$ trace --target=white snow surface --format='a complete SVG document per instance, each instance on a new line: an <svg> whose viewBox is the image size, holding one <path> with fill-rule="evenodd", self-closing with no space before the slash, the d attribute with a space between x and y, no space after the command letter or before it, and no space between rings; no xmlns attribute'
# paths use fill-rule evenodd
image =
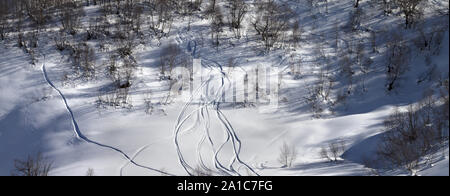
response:
<svg viewBox="0 0 450 196"><path fill-rule="evenodd" d="M424 57L412 57L412 67L418 67L407 72L401 88L395 93L387 94L384 85L384 73L381 54L373 54L378 66L367 81L368 91L350 99L344 109L340 109L320 119L313 118L310 111L303 102L303 96L318 70L314 64L312 55L316 42L305 42L301 49L293 50L275 50L268 54L262 54L250 37L232 41L233 46L227 40L217 51L208 44L208 20L195 19L189 32L185 27L186 21L177 21L169 38L162 39L162 44L175 43L186 53L202 59L206 70L216 74L200 88L194 102L176 102L166 105L156 105L152 115L145 114L143 101L147 92L152 92L152 103L158 103L167 95L166 84L158 79L159 70L157 64L160 48L156 42L146 42L138 46L135 52L139 67L131 92L133 108L129 109L97 109L95 104L99 90L108 86L110 81L101 75L96 81L82 82L75 86L61 86L63 72L70 70L68 57L54 48L52 38L52 31L43 34L40 41L38 63L35 67L31 65L28 55L15 45L14 39L0 43L0 175L10 175L16 159L25 159L28 155L42 152L54 164L50 175L85 175L89 168L94 169L96 175L189 175L185 168L201 165L214 170L214 174L223 175L371 175L370 170L362 163L369 155L374 157L379 134L383 132L383 121L392 111L395 106L405 106L419 101L424 89L432 83L417 84L416 79L425 69L423 65ZM212 94L230 90L221 82L229 77L222 69L229 57L235 57L245 71L255 64L267 65L285 68L291 55L303 55L305 64L303 70L306 76L296 80L284 72L281 97L286 99L275 112L263 111L251 107L243 108L228 107L215 102L221 97ZM320 15L318 32L325 34L333 30L325 25L345 21L353 1L335 1L331 2L329 13ZM348 149L340 163L329 163L319 157L321 147L334 140L344 140ZM419 171L419 175L449 175L448 148L436 155L442 157L433 164ZM295 145L299 155L292 168L283 168L277 160L282 142ZM449 37L447 29L440 55L433 57L432 61L438 68L440 73L448 73L448 49ZM401 18L389 20L373 17L372 25L387 27L402 24ZM294 8L299 14L300 22L312 22L310 18L301 12L301 7ZM101 64L109 56L98 52L97 63ZM92 6L86 8L88 15L99 7ZM403 175L402 171L388 171L392 174ZM314 31L307 35L313 37ZM370 6L363 2L362 6Z"/></svg>

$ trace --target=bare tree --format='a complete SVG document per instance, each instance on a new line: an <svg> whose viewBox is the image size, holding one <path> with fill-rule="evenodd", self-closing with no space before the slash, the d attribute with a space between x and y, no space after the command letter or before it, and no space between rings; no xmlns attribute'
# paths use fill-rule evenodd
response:
<svg viewBox="0 0 450 196"><path fill-rule="evenodd" d="M94 40L99 38L99 37L102 33L105 34L104 26L106 26L107 25L105 20L102 19L102 17L94 17L89 20L89 26L86 31L86 36L87 34L86 40Z"/></svg>
<svg viewBox="0 0 450 196"><path fill-rule="evenodd" d="M334 82L331 76L328 72L323 66L320 70L319 77L318 75L318 80L314 82L311 86L312 87L307 87L308 92L306 96L304 96L306 103L310 106L311 110L314 114L315 119L316 118L321 118L323 111L330 105L328 104L332 104L332 100L330 98L331 93L334 83Z"/></svg>
<svg viewBox="0 0 450 196"><path fill-rule="evenodd" d="M371 70L371 66L373 62L374 61L370 58L366 56L365 47L364 43L363 42L359 42L356 47L356 63L360 71L361 75L361 80L362 90L363 92L367 92L366 80L367 76Z"/></svg>
<svg viewBox="0 0 450 196"><path fill-rule="evenodd" d="M213 45L218 48L220 44L220 36L223 31L224 22L223 21L223 16L220 8L216 8L214 13L213 18L210 25L211 29L211 38L213 42Z"/></svg>
<svg viewBox="0 0 450 196"><path fill-rule="evenodd" d="M394 0L394 4L399 7L401 11L405 18L405 28L411 28L416 21L418 17L420 17L422 13L421 6L420 8L421 3L426 2L426 0Z"/></svg>
<svg viewBox="0 0 450 196"><path fill-rule="evenodd" d="M244 18L248 11L248 7L245 1L243 0L227 0L230 5L228 17L229 17L230 27L233 31L237 39L240 39L241 35L242 22Z"/></svg>
<svg viewBox="0 0 450 196"><path fill-rule="evenodd" d="M381 1L383 9L384 14L386 15L390 15L392 12L394 5L394 0L384 0L382 1Z"/></svg>
<svg viewBox="0 0 450 196"><path fill-rule="evenodd" d="M56 2L49 0L35 0L33 1L25 1L25 5L26 9L28 15L35 24L37 30L42 29L43 26L46 25L47 21L49 21L50 17L50 9L52 5Z"/></svg>
<svg viewBox="0 0 450 196"><path fill-rule="evenodd" d="M363 17L363 13L364 15L362 8L358 7L351 11L349 17L348 25L351 30L354 31L358 30L358 29L361 25Z"/></svg>
<svg viewBox="0 0 450 196"><path fill-rule="evenodd" d="M295 48L298 47L300 42L301 42L302 38L302 34L303 32L302 27L301 27L299 22L297 21L293 23L292 28L292 39L293 45Z"/></svg>
<svg viewBox="0 0 450 196"><path fill-rule="evenodd" d="M291 167L294 162L297 158L297 154L298 154L296 147L293 145L288 145L285 141L280 149L280 154L278 160L283 166L284 167Z"/></svg>
<svg viewBox="0 0 450 196"><path fill-rule="evenodd" d="M265 47L266 51L269 51L276 43L280 41L281 35L287 28L290 17L291 11L286 7L279 5L273 0L267 0L258 4L257 15L252 24L258 35L260 35Z"/></svg>
<svg viewBox="0 0 450 196"><path fill-rule="evenodd" d="M213 17L215 12L216 12L217 4L217 0L209 0L209 3L207 8L205 12L205 15L208 17Z"/></svg>
<svg viewBox="0 0 450 196"><path fill-rule="evenodd" d="M421 22L417 28L418 34L417 38L414 39L414 44L422 51L429 51L434 55L439 55L444 35L449 26L445 25L442 26L438 25L434 25L430 28L426 28L424 24L422 23Z"/></svg>
<svg viewBox="0 0 450 196"><path fill-rule="evenodd" d="M331 162L337 162L338 160L342 155L345 151L345 145L346 147L344 140L335 140L337 141L330 142L327 146L323 146L320 151L319 154L321 158L326 159Z"/></svg>
<svg viewBox="0 0 450 196"><path fill-rule="evenodd" d="M320 151L319 154L322 159L326 159L331 162L332 161L334 160L329 156L327 147L323 146L322 146Z"/></svg>
<svg viewBox="0 0 450 196"><path fill-rule="evenodd" d="M9 2L5 1L6 0L1 0L0 3L0 39L3 40L5 39L7 33L8 33L10 26L11 23L9 21L8 22L10 13Z"/></svg>
<svg viewBox="0 0 450 196"><path fill-rule="evenodd" d="M15 168L11 175L18 176L48 176L52 168L52 162L48 161L45 157L43 157L42 153L38 153L35 157L31 156L30 156L25 160L15 160L14 162L14 166Z"/></svg>
<svg viewBox="0 0 450 196"><path fill-rule="evenodd" d="M66 48L69 44L67 40L67 38L65 34L66 33L60 32L59 35L57 35L54 39L56 48L60 51L62 51L66 49Z"/></svg>
<svg viewBox="0 0 450 196"><path fill-rule="evenodd" d="M385 159L400 167L406 167L410 170L414 170L417 165L417 160L421 157L421 153L418 148L414 146L411 142L419 141L417 139L418 134L416 132L419 125L418 122L418 117L412 107L408 108L408 113L401 113L397 108L390 116L385 122L385 127L389 130L383 139L383 143L380 145L378 153Z"/></svg>
<svg viewBox="0 0 450 196"><path fill-rule="evenodd" d="M158 40L170 33L173 20L174 16L170 7L172 2L171 1L163 0L150 0L150 18L149 23L150 23L149 27L152 32L154 33Z"/></svg>
<svg viewBox="0 0 450 196"><path fill-rule="evenodd" d="M441 119L439 107L433 97L433 91L428 91L428 93L424 94L424 99L417 104L408 106L407 111L403 112L397 107L390 116L386 119L384 123L386 131L383 138L382 142L379 147L378 153L382 158L398 167L406 168L413 176L420 165L420 159L425 156L432 153L436 146L441 140L440 134L442 129Z"/></svg>
<svg viewBox="0 0 450 196"><path fill-rule="evenodd" d="M96 58L94 49L91 47L86 43L81 43L75 46L70 46L72 51L71 50L71 55L73 64L72 67L74 70L75 75L80 75L83 79L90 80L94 78L95 78L96 74L95 62Z"/></svg>
<svg viewBox="0 0 450 196"><path fill-rule="evenodd" d="M347 83L348 86L346 94L349 95L353 92L354 78L354 76L356 72L354 66L354 61L350 56L350 48L346 48L348 49L342 49L342 50L339 55L340 56L342 57L339 62L340 68L340 73L341 75Z"/></svg>
<svg viewBox="0 0 450 196"><path fill-rule="evenodd" d="M388 91L392 91L395 87L403 74L408 70L409 61L409 50L404 41L401 35L395 33L391 35L391 39L388 43L386 53L385 53L387 61L386 80L387 78L386 85Z"/></svg>
<svg viewBox="0 0 450 196"><path fill-rule="evenodd" d="M188 19L188 30L190 30L193 16L196 11L199 11L201 6L202 0L182 0L177 2L179 2L180 6L179 6L181 11L180 11L182 16L186 16Z"/></svg>
<svg viewBox="0 0 450 196"><path fill-rule="evenodd" d="M72 35L76 33L76 29L80 26L80 18L83 14L83 11L80 5L77 4L77 2L69 1L62 5L62 10L60 15L61 19L61 23L64 30Z"/></svg>
<svg viewBox="0 0 450 196"><path fill-rule="evenodd" d="M181 49L175 44L169 44L169 45L165 47L161 50L160 61L160 65L162 78L160 79L169 79L170 81L170 74L175 66L177 65L177 59L178 61L180 54L181 56Z"/></svg>
<svg viewBox="0 0 450 196"><path fill-rule="evenodd" d="M86 173L86 176L95 176L95 173L93 168L89 168Z"/></svg>

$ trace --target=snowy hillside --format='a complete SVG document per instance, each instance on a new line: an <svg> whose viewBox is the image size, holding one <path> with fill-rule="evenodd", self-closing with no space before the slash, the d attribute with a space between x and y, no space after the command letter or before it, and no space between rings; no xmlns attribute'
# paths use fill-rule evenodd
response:
<svg viewBox="0 0 450 196"><path fill-rule="evenodd" d="M0 0L0 175L26 175L22 169L33 160L49 166L48 175L143 175L259 175L263 176L294 175L449 175L448 116L449 39L448 0L359 0L207 0L159 1L155 0L81 1L20 1Z"/></svg>

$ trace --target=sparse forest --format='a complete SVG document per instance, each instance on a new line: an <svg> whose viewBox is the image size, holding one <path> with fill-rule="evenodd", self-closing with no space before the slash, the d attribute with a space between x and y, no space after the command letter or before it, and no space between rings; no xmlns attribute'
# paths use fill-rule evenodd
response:
<svg viewBox="0 0 450 196"><path fill-rule="evenodd" d="M316 175L427 175L430 168L443 163L448 169L449 101L448 45L449 25L449 2L442 0L191 0L0 0L0 138L0 149L21 149L17 156L28 154L31 148L18 146L9 142L7 137L18 138L18 143L32 143L38 149L56 148L63 143L72 145L81 142L95 144L85 149L99 153L92 148L109 149L122 155L129 163L120 166L115 163L103 170L97 170L99 164L86 155L75 156L64 152L79 153L81 148L63 146L60 151L52 149L26 158L12 156L0 150L0 157L7 156L0 164L0 175L38 176L57 175L108 175L120 168L120 175L137 175L136 168L146 171L145 175L181 175L175 166L193 176L282 174L297 175L298 170L316 171L317 167L332 168ZM84 164L74 163L75 172L64 173L62 164L80 158ZM331 169L347 164L351 170L340 173ZM51 146L43 146L41 140L50 141ZM51 154L55 162L47 160L46 154Z"/></svg>

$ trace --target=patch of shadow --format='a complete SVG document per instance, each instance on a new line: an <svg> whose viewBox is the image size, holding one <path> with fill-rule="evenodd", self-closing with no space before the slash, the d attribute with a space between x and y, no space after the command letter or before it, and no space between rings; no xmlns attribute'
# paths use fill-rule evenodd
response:
<svg viewBox="0 0 450 196"><path fill-rule="evenodd" d="M379 146L385 136L386 133L383 132L372 136L367 138L352 146L344 152L341 158L345 159L345 160L360 164L365 166L369 168L378 169L391 169L393 168L391 164L381 158L378 153Z"/></svg>

